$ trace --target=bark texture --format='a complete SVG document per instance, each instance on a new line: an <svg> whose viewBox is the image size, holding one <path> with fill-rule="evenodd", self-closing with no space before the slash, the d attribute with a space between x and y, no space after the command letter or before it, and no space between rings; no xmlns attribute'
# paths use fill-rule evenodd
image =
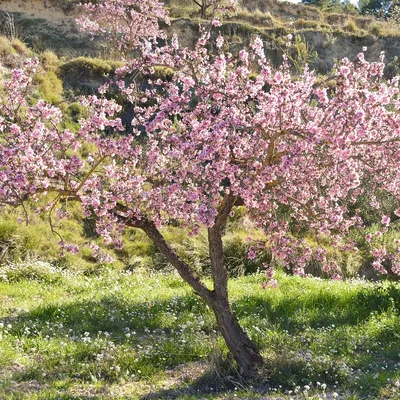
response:
<svg viewBox="0 0 400 400"><path fill-rule="evenodd" d="M208 1L209 0L192 0L200 7L201 13L201 18L206 19L207 15L207 9L212 6L211 5Z"/></svg>
<svg viewBox="0 0 400 400"><path fill-rule="evenodd" d="M227 345L239 368L239 371L242 377L247 378L253 378L257 376L259 370L263 363L262 357L259 351L255 345L244 331L232 311L229 302L226 300L218 298L215 302L213 309L219 329L224 338Z"/></svg>
<svg viewBox="0 0 400 400"><path fill-rule="evenodd" d="M237 199L231 195L227 195L223 200L217 217L214 226L208 229L209 252L211 264L211 270L214 283L214 298L211 306L216 317L218 326L224 338L227 345L239 367L241 375L246 378L251 378L257 375L258 369L262 366L263 362L262 356L257 348L251 341L240 325L230 306L228 295L228 272L225 265L224 258L222 235L225 228L228 216Z"/></svg>
<svg viewBox="0 0 400 400"><path fill-rule="evenodd" d="M230 306L228 295L228 272L225 266L223 248L222 235L226 222L228 216L236 200L233 196L227 195L222 202L214 226L208 229L209 252L211 264L211 271L214 284L213 290L208 289L193 271L174 251L167 243L162 235L152 222L142 220L134 226L143 229L160 251L177 270L180 275L206 302L214 312L217 322L218 327L223 337L239 368L240 374L245 378L252 378L256 376L263 363L262 357L259 351L240 325Z"/></svg>

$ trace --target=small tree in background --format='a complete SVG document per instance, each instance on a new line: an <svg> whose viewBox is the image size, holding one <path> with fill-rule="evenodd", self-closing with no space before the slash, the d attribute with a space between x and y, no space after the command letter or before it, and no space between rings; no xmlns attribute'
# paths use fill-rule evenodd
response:
<svg viewBox="0 0 400 400"><path fill-rule="evenodd" d="M348 234L351 228L364 229L364 224L357 209L346 206L356 202L360 196L369 197L372 206L378 208L380 203L373 195L375 187L400 199L400 126L398 77L387 83L381 81L384 63L368 63L361 52L353 63L345 58L336 67L335 77L337 84L330 96L327 88L317 82L313 73L306 68L300 76L292 77L286 62L278 69L273 69L266 60L261 39L255 39L250 49L243 49L237 57L223 51L223 37L219 36L211 51L209 30L204 30L194 49L181 48L175 36L167 46L156 48L145 38L127 36L129 43L137 43L142 57L131 61L118 71L117 83L123 98L134 105L133 134L119 135L123 127L118 116L120 106L104 97L108 87L103 87L98 95L80 100L88 112L76 133L62 128L62 112L41 100L32 106L28 95L38 62L29 60L23 69L14 70L5 85L0 106L0 202L23 207L26 201L52 194L52 200L48 206L37 211L51 215L56 211L59 218L68 217L67 202L79 202L86 216L96 216L98 234L117 247L122 247L121 234L127 226L142 229L183 278L202 298L214 312L219 329L243 376L253 378L263 362L260 352L241 327L231 308L228 295L228 274L224 261L222 238L227 218L234 213L236 205L245 205L252 220L265 230L269 246L276 261L300 275L311 258L317 259L333 277L338 278L338 266L328 257L331 249L358 251ZM209 288L188 264L181 260L162 235L161 227L171 222L186 227L193 236L202 228L207 230L213 286ZM382 215L382 231L367 237L377 270L385 274L384 262L390 262L393 273L400 273L398 243L389 248L380 245L380 235L388 228L392 215ZM158 80L143 90L127 78L138 72L148 75L159 64L174 70L169 82ZM275 284L272 265L266 265L266 286ZM316 238L318 245L310 247L303 233ZM78 251L76 245L60 242L69 251ZM250 248L249 257L254 258L257 249ZM119 3L111 1L107 7L119 7ZM82 145L93 150L81 152Z"/></svg>
<svg viewBox="0 0 400 400"><path fill-rule="evenodd" d="M212 0L192 0L196 5L200 7L200 9L201 17L205 19L207 15L207 11L213 4Z"/></svg>
<svg viewBox="0 0 400 400"><path fill-rule="evenodd" d="M192 0L200 9L201 18L205 19L207 18L207 14L209 10L213 11L210 13L214 15L216 11L226 11L230 9L233 9L236 3L236 0Z"/></svg>
<svg viewBox="0 0 400 400"><path fill-rule="evenodd" d="M302 4L312 5L320 8L324 11L333 12L341 12L346 10L351 9L354 11L356 9L353 5L353 7L349 7L349 1L342 2L341 0L302 0Z"/></svg>
<svg viewBox="0 0 400 400"><path fill-rule="evenodd" d="M123 55L136 49L142 45L144 41L149 41L153 43L158 39L165 39L165 34L159 27L159 20L169 24L168 13L163 4L157 0L117 0L115 1L107 1L89 2L81 6L83 13L81 17L77 19L78 26L85 32L89 32L94 36L100 36L108 41L108 45L119 52L119 55Z"/></svg>
<svg viewBox="0 0 400 400"><path fill-rule="evenodd" d="M393 23L397 25L400 23L400 2L396 1L391 2L391 3L387 17L388 20Z"/></svg>
<svg viewBox="0 0 400 400"><path fill-rule="evenodd" d="M387 0L360 0L359 5L360 10L361 14L372 15L374 15L380 17L384 17L388 14L390 6L392 2L393 1Z"/></svg>

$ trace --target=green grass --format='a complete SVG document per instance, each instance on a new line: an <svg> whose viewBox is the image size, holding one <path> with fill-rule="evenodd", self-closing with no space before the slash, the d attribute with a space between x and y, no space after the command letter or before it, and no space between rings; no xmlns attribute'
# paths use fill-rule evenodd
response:
<svg viewBox="0 0 400 400"><path fill-rule="evenodd" d="M303 398L322 398L324 384L326 393L338 392L345 399L383 398L396 399L400 377L400 284L384 282L378 284L361 281L336 282L279 275L279 288L263 290L261 286L262 275L253 275L232 280L230 285L233 307L242 325L260 348L266 361L263 382L257 382L252 389L236 380L226 348L219 334L212 313L197 295L174 274L119 273L107 269L97 276L62 271L44 263L3 268L0 279L0 399L142 399L149 398L202 399L207 398L232 399L235 393L238 398L260 398L260 391L265 398L291 398L296 390Z"/></svg>

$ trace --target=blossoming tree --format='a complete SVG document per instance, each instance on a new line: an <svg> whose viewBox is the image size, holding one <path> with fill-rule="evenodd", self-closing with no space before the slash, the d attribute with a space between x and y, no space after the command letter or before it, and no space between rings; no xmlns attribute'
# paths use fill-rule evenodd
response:
<svg viewBox="0 0 400 400"><path fill-rule="evenodd" d="M192 0L200 9L200 14L203 19L207 18L207 13L210 9L212 11L211 14L215 14L216 9L222 10L225 9L233 9L231 8L235 6L236 0Z"/></svg>
<svg viewBox="0 0 400 400"><path fill-rule="evenodd" d="M82 14L77 20L78 25L82 31L89 32L94 36L100 36L107 41L107 46L116 49L123 54L127 52L132 51L142 44L144 40L149 41L154 43L157 39L165 39L165 34L159 27L158 21L163 21L169 25L168 13L163 4L157 0L108 0L106 1L89 2L81 6L82 10Z"/></svg>
<svg viewBox="0 0 400 400"><path fill-rule="evenodd" d="M60 217L66 214L64 199L79 202L85 214L96 216L98 233L107 241L122 247L121 235L126 226L142 229L181 276L204 300L214 312L220 330L244 377L253 377L262 364L260 352L241 327L232 311L228 296L228 273L225 265L222 238L227 219L238 205L244 205L253 221L265 230L269 246L276 261L293 269L295 273L304 274L304 267L312 257L318 259L326 270L337 276L338 268L329 258L329 247L358 250L347 234L352 227L363 228L363 221L357 210L350 207L361 195L370 197L372 206L380 206L373 194L376 187L400 199L400 126L398 77L387 83L381 80L384 64L367 62L361 52L353 62L345 59L336 67L334 89L327 89L307 68L301 76L291 77L286 61L279 69L273 69L265 58L262 41L256 38L249 50L242 50L237 57L224 51L224 40L220 35L212 47L206 30L194 49L181 48L175 36L169 45L156 48L141 40L141 58L128 62L118 72L117 84L125 101L131 102L135 110L132 134L119 134L124 129L118 115L121 106L103 96L107 88L103 87L98 96L91 96L80 100L88 112L76 133L61 127L62 111L42 101L32 105L28 95L38 61L27 61L24 69L15 69L5 83L0 105L0 203L22 207L26 201L53 193L51 204L40 211L50 213L57 210ZM193 235L203 228L207 230L213 287L208 287L188 264L182 260L164 238L160 228L172 221L178 222ZM390 215L382 215L382 231L367 237L379 271L386 272L382 262L390 261L393 272L400 273L399 251L396 243L388 250L380 244L379 237L390 223ZM150 82L145 88L130 79L132 72L151 73L155 64L170 67L174 72L170 80ZM312 248L295 232L305 229L317 238L319 244ZM274 284L272 267L266 264L267 284ZM93 150L88 154L79 150L89 142ZM75 251L73 245L62 243L68 250Z"/></svg>

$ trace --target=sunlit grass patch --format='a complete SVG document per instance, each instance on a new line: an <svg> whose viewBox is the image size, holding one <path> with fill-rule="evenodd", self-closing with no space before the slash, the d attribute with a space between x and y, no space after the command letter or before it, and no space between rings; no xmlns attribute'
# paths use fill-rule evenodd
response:
<svg viewBox="0 0 400 400"><path fill-rule="evenodd" d="M95 276L54 271L58 279L39 278L27 267L25 275L21 272L17 279L0 282L0 399L82 399L208 398L232 399L234 394L241 398L257 398L257 390L268 396L288 399L295 394L311 398L318 393L339 393L342 398L362 399L369 395L373 398L394 398L400 376L400 287L398 283L383 282L378 284L361 280L336 282L313 278L308 279L278 274L279 288L264 290L261 285L263 275L252 275L232 280L230 286L233 307L242 325L261 349L266 362L263 383L251 388L235 380L225 344L218 333L212 313L199 297L175 274L122 273L107 269ZM229 380L223 380L222 375L230 375Z"/></svg>

